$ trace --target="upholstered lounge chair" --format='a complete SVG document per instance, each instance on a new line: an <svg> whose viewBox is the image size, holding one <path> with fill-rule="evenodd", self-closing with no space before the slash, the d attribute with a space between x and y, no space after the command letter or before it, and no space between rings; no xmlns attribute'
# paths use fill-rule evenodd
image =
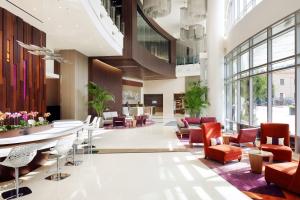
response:
<svg viewBox="0 0 300 200"><path fill-rule="evenodd" d="M265 168L265 179L268 184L273 183L283 188L295 193L300 194L300 166L299 162L287 162L283 163L279 163L267 165Z"/></svg>
<svg viewBox="0 0 300 200"><path fill-rule="evenodd" d="M250 142L254 144L255 146L256 137L258 132L258 128L248 128L246 129L240 129L238 134L235 134L229 137L229 142L231 143L235 143L240 145L244 143L250 143Z"/></svg>
<svg viewBox="0 0 300 200"><path fill-rule="evenodd" d="M190 128L189 131L189 143L192 148L192 145L195 143L203 143L203 139L202 130L201 128Z"/></svg>
<svg viewBox="0 0 300 200"><path fill-rule="evenodd" d="M292 150L290 147L290 143L289 126L288 124L272 123L262 123L261 126L261 149L265 151L272 152L274 156L273 160L278 161L282 161L291 162L292 160ZM267 142L267 135L268 137L277 138L284 138L284 145L270 144L266 144Z"/></svg>
<svg viewBox="0 0 300 200"><path fill-rule="evenodd" d="M202 124L202 131L204 144L204 148L205 158L209 158L220 162L224 164L227 162L231 161L236 159L240 161L242 157L242 150L240 147L236 147L224 144L212 146L211 143L211 138L217 138L222 136L221 129L221 124L219 123L206 123Z"/></svg>

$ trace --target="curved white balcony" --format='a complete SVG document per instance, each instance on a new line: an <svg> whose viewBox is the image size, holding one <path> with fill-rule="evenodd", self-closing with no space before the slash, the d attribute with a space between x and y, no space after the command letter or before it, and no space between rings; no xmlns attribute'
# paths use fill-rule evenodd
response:
<svg viewBox="0 0 300 200"><path fill-rule="evenodd" d="M124 36L113 22L106 10L99 0L81 0L81 2L92 21L97 29L97 30L114 49L121 54L122 54L123 44L123 40Z"/></svg>

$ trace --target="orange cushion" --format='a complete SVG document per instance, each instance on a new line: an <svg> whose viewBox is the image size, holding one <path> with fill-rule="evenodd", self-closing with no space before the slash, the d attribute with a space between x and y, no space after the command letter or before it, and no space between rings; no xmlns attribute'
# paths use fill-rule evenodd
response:
<svg viewBox="0 0 300 200"><path fill-rule="evenodd" d="M263 144L262 144L261 146L262 150L266 151L271 152L274 154L274 160L281 161L288 161L288 162L292 161L292 149L290 147L282 145Z"/></svg>
<svg viewBox="0 0 300 200"><path fill-rule="evenodd" d="M208 149L208 154L207 156L213 159L217 160L221 162L225 162L233 160L238 159L241 157L242 153L242 149L239 147L232 146L224 144L222 145L210 146Z"/></svg>
<svg viewBox="0 0 300 200"><path fill-rule="evenodd" d="M262 149L268 151L268 150L272 151L270 150L279 151L291 151L291 148L287 146L281 145L266 144L262 144L261 147Z"/></svg>
<svg viewBox="0 0 300 200"><path fill-rule="evenodd" d="M288 188L292 180L292 179L296 172L298 165L298 163L294 162L287 162L285 163L279 163L267 165L265 169L265 178L267 182L275 183L276 184L281 187L286 188Z"/></svg>
<svg viewBox="0 0 300 200"><path fill-rule="evenodd" d="M211 151L219 151L225 153L223 154L230 153L242 152L241 148L229 145L223 144L224 145L220 145L210 146L209 149Z"/></svg>

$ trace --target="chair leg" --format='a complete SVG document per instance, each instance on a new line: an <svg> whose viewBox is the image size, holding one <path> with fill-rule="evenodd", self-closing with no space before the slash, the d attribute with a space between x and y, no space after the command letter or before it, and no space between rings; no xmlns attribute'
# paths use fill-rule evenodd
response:
<svg viewBox="0 0 300 200"><path fill-rule="evenodd" d="M19 168L15 168L15 181L16 193L16 197L18 200L19 194Z"/></svg>
<svg viewBox="0 0 300 200"><path fill-rule="evenodd" d="M32 191L27 187L21 187L20 189L19 182L20 184L19 177L19 168L15 168L15 187L14 189L3 192L1 195L3 199L19 199L19 197L27 195L32 193Z"/></svg>
<svg viewBox="0 0 300 200"><path fill-rule="evenodd" d="M240 163L242 158L241 159L241 156L238 160Z"/></svg>

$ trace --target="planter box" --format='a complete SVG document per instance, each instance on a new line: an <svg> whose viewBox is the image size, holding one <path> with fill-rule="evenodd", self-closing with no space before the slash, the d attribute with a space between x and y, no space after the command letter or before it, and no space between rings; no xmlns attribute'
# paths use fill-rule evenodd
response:
<svg viewBox="0 0 300 200"><path fill-rule="evenodd" d="M47 124L49 125L44 125L40 126L32 127L25 129L15 129L4 132L0 132L0 138L4 138L13 137L24 135L31 134L38 132L39 132L51 129L52 128L52 124Z"/></svg>

